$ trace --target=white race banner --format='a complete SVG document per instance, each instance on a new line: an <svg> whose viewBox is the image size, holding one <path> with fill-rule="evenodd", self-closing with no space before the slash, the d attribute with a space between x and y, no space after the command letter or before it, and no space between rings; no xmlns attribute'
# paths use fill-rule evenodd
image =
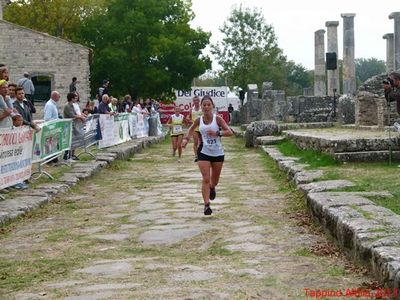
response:
<svg viewBox="0 0 400 300"><path fill-rule="evenodd" d="M129 127L129 132L132 139L133 139L137 137L137 122L138 116L137 118L137 113L129 113L128 117Z"/></svg>
<svg viewBox="0 0 400 300"><path fill-rule="evenodd" d="M175 92L176 96L175 104L182 109L182 113L186 116L192 108L192 101L193 97L198 96L201 100L205 95L209 95L212 99L214 103L215 107L215 112L223 116L226 121L228 120L228 100L227 96L228 94L226 85L222 87L192 87L191 90L183 91L185 90L179 90Z"/></svg>
<svg viewBox="0 0 400 300"><path fill-rule="evenodd" d="M99 140L99 148L104 148L108 147L125 142L130 140L129 132L128 115L127 113L123 113L115 116L105 115L107 114L101 114L99 119L100 123L101 136L101 140Z"/></svg>
<svg viewBox="0 0 400 300"><path fill-rule="evenodd" d="M32 158L33 136L33 131L30 127L25 126L13 129L0 129L0 189L2 189L22 182L31 177Z"/></svg>
<svg viewBox="0 0 400 300"><path fill-rule="evenodd" d="M149 127L147 126L146 128L145 123L148 120L146 120L143 114L139 113L138 116L137 121L136 134L137 138L149 137L148 136L148 131L145 129Z"/></svg>

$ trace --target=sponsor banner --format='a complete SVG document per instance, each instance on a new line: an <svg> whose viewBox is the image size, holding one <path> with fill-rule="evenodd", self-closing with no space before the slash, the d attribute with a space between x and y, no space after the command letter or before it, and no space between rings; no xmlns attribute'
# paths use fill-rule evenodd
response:
<svg viewBox="0 0 400 300"><path fill-rule="evenodd" d="M160 119L160 114L158 113L156 114L157 122L157 136L161 136L163 131L163 127Z"/></svg>
<svg viewBox="0 0 400 300"><path fill-rule="evenodd" d="M228 122L228 108L227 87L192 87L191 90L183 91L184 90L179 90L175 92L176 96L176 100L174 103L167 105L161 105L159 111L161 115L161 121L163 124L167 123L170 115L174 114L174 110L175 106L179 106L181 109L181 113L186 117L188 117L189 113L193 106L192 101L193 97L197 96L201 99L206 95L210 95L215 105L215 112L222 117Z"/></svg>
<svg viewBox="0 0 400 300"><path fill-rule="evenodd" d="M174 110L176 105L175 103L167 104L160 103L160 105L158 111L160 115L160 119L162 124L166 124L168 121L169 117L173 114L174 114Z"/></svg>
<svg viewBox="0 0 400 300"><path fill-rule="evenodd" d="M129 129L129 133L131 138L133 139L137 137L137 122L138 116L137 118L137 113L129 113L128 117Z"/></svg>
<svg viewBox="0 0 400 300"><path fill-rule="evenodd" d="M83 123L79 121L75 124L73 124L73 132L75 131L72 137L72 142L71 149L83 148L92 145L98 141L99 137L98 132L99 114L94 114L96 115L91 115L87 117L86 122Z"/></svg>
<svg viewBox="0 0 400 300"><path fill-rule="evenodd" d="M34 134L32 156L32 162L34 163L39 162L56 155L62 153L63 151L71 149L72 133L72 119L60 119L43 123L38 126L42 127L40 132Z"/></svg>
<svg viewBox="0 0 400 300"><path fill-rule="evenodd" d="M0 129L0 189L2 189L22 182L31 177L32 157L33 131L30 127L24 126L19 128L9 129Z"/></svg>
<svg viewBox="0 0 400 300"><path fill-rule="evenodd" d="M148 136L148 130L145 129L148 128L148 125L147 128L145 123L145 122L149 122L147 121L143 114L139 113L137 116L137 121L136 134L137 138L149 137Z"/></svg>
<svg viewBox="0 0 400 300"><path fill-rule="evenodd" d="M99 119L101 135L102 139L99 142L99 148L104 148L119 144L127 141L131 140L129 133L128 113L122 113L115 116L105 115L106 114L101 114Z"/></svg>

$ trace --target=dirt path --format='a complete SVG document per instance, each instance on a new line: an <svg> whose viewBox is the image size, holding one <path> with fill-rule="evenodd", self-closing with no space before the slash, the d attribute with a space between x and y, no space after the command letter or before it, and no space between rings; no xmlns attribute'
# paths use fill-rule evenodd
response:
<svg viewBox="0 0 400 300"><path fill-rule="evenodd" d="M224 139L227 155L216 199L212 204L214 214L210 217L204 217L200 191L200 176L190 151L186 151L181 164L172 158L169 143L155 146L127 162L117 163L110 169L80 185L59 201L44 208L29 218L23 219L4 229L0 238L0 299L292 299L307 299L305 289L353 289L372 279L346 271L345 261L337 257L322 257L313 255L309 249L319 243L325 243L324 238L298 226L286 211L288 194L272 178L266 166L266 159L260 151L244 149L241 139Z"/></svg>

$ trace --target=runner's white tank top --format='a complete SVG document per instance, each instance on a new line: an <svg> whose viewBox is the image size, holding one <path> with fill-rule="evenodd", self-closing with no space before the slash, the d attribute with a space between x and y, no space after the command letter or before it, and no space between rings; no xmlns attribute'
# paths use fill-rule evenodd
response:
<svg viewBox="0 0 400 300"><path fill-rule="evenodd" d="M203 120L203 116L200 117L200 123L199 128L202 139L202 146L201 153L202 153L209 156L215 157L224 155L224 151L222 145L220 137L210 136L206 134L207 130L218 131L219 129L216 118L216 114L213 114L213 118L211 123L209 124L204 124Z"/></svg>

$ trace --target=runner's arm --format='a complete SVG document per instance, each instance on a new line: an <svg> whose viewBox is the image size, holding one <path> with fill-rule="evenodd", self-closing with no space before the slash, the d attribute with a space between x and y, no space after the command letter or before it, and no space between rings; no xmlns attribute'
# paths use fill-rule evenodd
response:
<svg viewBox="0 0 400 300"><path fill-rule="evenodd" d="M218 116L217 117L217 123L220 128L222 128L222 130L220 130L219 135L217 132L216 135L227 137L232 136L233 134L232 130L230 128L222 117Z"/></svg>

